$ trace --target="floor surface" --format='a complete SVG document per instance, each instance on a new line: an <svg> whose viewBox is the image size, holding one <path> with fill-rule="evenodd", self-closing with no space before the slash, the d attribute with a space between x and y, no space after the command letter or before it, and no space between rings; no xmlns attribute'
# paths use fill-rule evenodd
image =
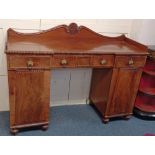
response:
<svg viewBox="0 0 155 155"><path fill-rule="evenodd" d="M64 106L52 107L50 113L50 123L49 128L47 131L43 131L39 129L27 130L23 130L16 135L21 136L142 136L147 133L150 133L155 134L155 121L153 120L143 120L133 116L130 120L124 120L120 118L119 119L110 121L108 124L103 124L97 112L89 105L75 105L71 106ZM9 112L0 112L0 135L3 136L9 136L11 135L9 131Z"/></svg>

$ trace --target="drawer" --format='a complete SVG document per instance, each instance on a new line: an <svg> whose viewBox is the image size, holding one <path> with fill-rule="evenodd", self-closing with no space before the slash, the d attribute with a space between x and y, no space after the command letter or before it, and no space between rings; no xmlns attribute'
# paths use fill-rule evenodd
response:
<svg viewBox="0 0 155 155"><path fill-rule="evenodd" d="M92 61L93 68L94 67L105 67L103 66L108 67L112 67L114 63L114 56L112 55L100 55L96 56L93 56Z"/></svg>
<svg viewBox="0 0 155 155"><path fill-rule="evenodd" d="M145 64L146 60L146 56L116 56L115 62L115 66L118 67L143 67Z"/></svg>
<svg viewBox="0 0 155 155"><path fill-rule="evenodd" d="M48 56L33 56L17 55L11 55L13 56L9 56L9 68L35 68L33 69L37 68L35 69L40 68L50 68L50 57Z"/></svg>
<svg viewBox="0 0 155 155"><path fill-rule="evenodd" d="M52 67L57 67L55 68L59 67L57 68L66 67L75 67L76 65L76 56L72 56L68 55L69 56L65 55L54 55L52 59Z"/></svg>
<svg viewBox="0 0 155 155"><path fill-rule="evenodd" d="M81 56L77 56L77 66L80 67L90 67L91 63L91 56L87 55L89 56L85 55L87 56L83 55Z"/></svg>

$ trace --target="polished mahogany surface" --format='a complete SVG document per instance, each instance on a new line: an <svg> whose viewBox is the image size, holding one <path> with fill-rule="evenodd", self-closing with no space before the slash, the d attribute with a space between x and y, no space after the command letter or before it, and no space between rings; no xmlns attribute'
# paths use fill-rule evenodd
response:
<svg viewBox="0 0 155 155"><path fill-rule="evenodd" d="M12 29L8 29L8 39L6 53L21 53L19 52L26 53L47 53L51 54L66 53L72 54L71 53L77 54L80 53L85 54L83 53L91 54L95 53L96 54L121 54L125 55L128 54L132 54L145 55L147 52L147 48L143 45L132 40L128 38L123 35L118 37L109 37L103 36L93 31L86 27L82 26L77 27L77 24L73 23L68 26L66 25L61 25L54 28L36 33L28 33L30 34L16 32Z"/></svg>
<svg viewBox="0 0 155 155"><path fill-rule="evenodd" d="M10 124L11 132L15 134L20 129L25 127L40 126L44 129L48 128L49 119L50 91L50 80L52 76L51 69L56 68L77 68L86 67L93 68L89 99L102 115L102 120L106 123L113 117L123 117L127 119L132 115L134 104L138 89L143 67L144 67L148 53L146 46L139 43L128 38L123 35L118 37L109 37L103 36L83 26L79 26L72 22L69 26L63 25L44 31L36 33L22 33L16 32L12 29L8 29L8 35L5 53L7 54L8 77L9 85L10 109Z"/></svg>

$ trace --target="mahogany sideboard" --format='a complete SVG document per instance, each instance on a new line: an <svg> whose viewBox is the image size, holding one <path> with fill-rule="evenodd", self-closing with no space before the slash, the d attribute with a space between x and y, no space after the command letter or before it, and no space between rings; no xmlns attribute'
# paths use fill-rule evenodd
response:
<svg viewBox="0 0 155 155"><path fill-rule="evenodd" d="M50 87L51 71L54 68L80 68L85 67L93 68L91 86L89 98L90 102L95 106L102 115L102 118L105 123L109 121L110 118L115 117L121 117L128 118L132 115L134 103L137 93L143 67L145 64L148 53L147 47L135 41L130 39L123 35L116 37L108 37L97 33L84 26L79 26L75 23L71 23L70 25L61 25L48 30L35 33L21 33L17 32L12 29L8 29L7 36L6 50L8 70L9 93L10 111L10 124L11 132L15 134L22 128L36 126L41 126L43 130L48 128L49 120Z"/></svg>

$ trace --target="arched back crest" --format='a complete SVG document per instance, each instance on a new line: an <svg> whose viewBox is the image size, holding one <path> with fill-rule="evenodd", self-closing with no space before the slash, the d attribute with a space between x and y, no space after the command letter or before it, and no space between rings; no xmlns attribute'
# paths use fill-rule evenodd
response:
<svg viewBox="0 0 155 155"><path fill-rule="evenodd" d="M66 53L90 53L90 54L94 53L98 53L100 54L104 53L123 54L136 54L136 52L144 54L147 52L147 47L133 40L128 38L123 35L116 37L112 37L104 36L95 32L92 30L84 26L79 26L75 23L71 23L70 25L60 25L55 27L48 30L44 30L36 33L26 33L16 32L16 31L12 29L8 29L8 31L7 36L8 34L6 49L5 53Z"/></svg>
<svg viewBox="0 0 155 155"><path fill-rule="evenodd" d="M79 26L75 23L72 23L67 26L68 25L60 25L50 29L41 31L42 32L28 33L24 33L18 32L10 28L9 30L8 28L8 39L9 41L18 40L33 40L48 39L52 39L50 40L56 39L60 39L62 38L67 39L71 39L71 38L76 40L84 38L84 39L88 38L90 39L94 39L100 41L117 40L119 41L124 40L125 36L123 35L116 37L112 37L104 36L98 33L97 33L90 29L84 26Z"/></svg>

